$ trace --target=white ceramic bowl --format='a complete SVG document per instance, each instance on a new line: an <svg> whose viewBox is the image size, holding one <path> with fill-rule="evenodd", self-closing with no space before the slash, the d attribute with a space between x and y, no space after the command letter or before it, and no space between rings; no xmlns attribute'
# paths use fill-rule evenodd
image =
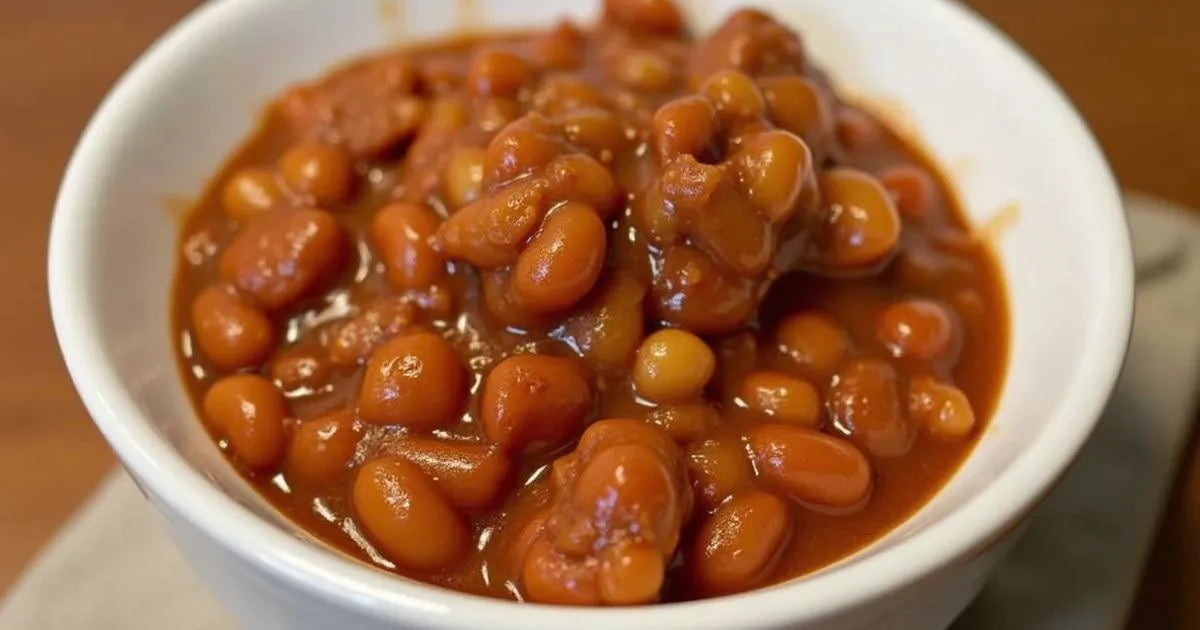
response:
<svg viewBox="0 0 1200 630"><path fill-rule="evenodd" d="M546 24L556 13L588 17L595 3L583 0L529 1L322 0L219 0L199 9L157 43L117 85L93 118L68 168L55 211L48 270L55 327L72 376L91 414L125 465L165 516L174 537L201 577L237 618L250 628L443 628L529 630L569 627L578 630L777 628L831 629L940 628L949 623L979 588L1028 513L1068 465L1094 425L1121 367L1131 322L1132 270L1127 229L1118 196L1100 151L1075 112L1045 75L1004 37L959 6L940 0L756 0L802 31L818 60L853 92L901 106L904 121L950 171L974 221L984 221L1003 207L1016 217L997 242L1010 291L1014 329L1009 374L998 410L972 457L936 498L886 538L833 567L788 585L704 602L619 610L569 610L484 600L396 578L321 547L272 510L228 467L201 428L177 375L169 323L169 287L175 265L179 217L164 206L164 198L195 194L252 128L262 105L287 85L380 46L471 27ZM709 28L741 1L686 1L694 26Z"/></svg>

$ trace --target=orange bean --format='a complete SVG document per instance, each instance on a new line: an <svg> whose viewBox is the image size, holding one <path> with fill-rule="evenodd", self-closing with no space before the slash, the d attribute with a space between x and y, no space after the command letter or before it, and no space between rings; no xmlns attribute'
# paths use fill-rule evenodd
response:
<svg viewBox="0 0 1200 630"><path fill-rule="evenodd" d="M804 188L811 202L815 201L816 193L812 156L806 144L797 136L783 130L771 130L754 136L733 156L732 160L739 188L772 224L779 225L795 215Z"/></svg>
<svg viewBox="0 0 1200 630"><path fill-rule="evenodd" d="M583 204L567 203L552 211L545 219L540 230L520 254L514 267L511 279L511 288L518 303L534 313L550 313L565 310L582 299L595 284L603 267L606 253L606 228L592 208Z"/></svg>
<svg viewBox="0 0 1200 630"><path fill-rule="evenodd" d="M937 183L929 172L922 167L912 164L899 164L880 171L878 176L881 183L893 198L898 211L905 218L920 219L926 216L935 206L939 193Z"/></svg>
<svg viewBox="0 0 1200 630"><path fill-rule="evenodd" d="M523 106L513 98L507 97L477 97L473 102L472 112L477 125L483 132L494 132L519 119L523 113Z"/></svg>
<svg viewBox="0 0 1200 630"><path fill-rule="evenodd" d="M218 436L227 440L229 452L254 473L269 473L277 467L284 453L285 439L284 420L287 413L283 396L269 381L255 374L235 374L216 381L205 394L202 413Z"/></svg>
<svg viewBox="0 0 1200 630"><path fill-rule="evenodd" d="M850 361L833 376L827 396L827 406L832 424L874 455L884 457L902 456L908 452L915 436L904 416L897 387L897 375L893 367L885 361L871 358Z"/></svg>
<svg viewBox="0 0 1200 630"><path fill-rule="evenodd" d="M192 332L194 341L199 349L218 369L228 371L257 366L267 358L275 347L274 328L267 316L240 297L235 288L228 284L218 283L205 288L194 298L191 310Z"/></svg>
<svg viewBox="0 0 1200 630"><path fill-rule="evenodd" d="M857 268L876 264L895 252L901 229L901 221L891 197L875 178L863 172L847 168L833 168L822 172L818 177L823 204L828 215L824 223L824 230L819 236L822 260L827 265L836 269Z"/></svg>
<svg viewBox="0 0 1200 630"><path fill-rule="evenodd" d="M615 152L627 143L624 126L614 113L602 108L580 108L564 114L556 118L556 122L561 126L565 138L571 143L587 151L588 155L606 164L612 162Z"/></svg>
<svg viewBox="0 0 1200 630"><path fill-rule="evenodd" d="M733 70L720 70L709 76L701 87L700 92L711 101L723 120L742 120L758 118L765 114L766 104L762 94L755 82L746 74Z"/></svg>
<svg viewBox="0 0 1200 630"><path fill-rule="evenodd" d="M827 133L832 126L832 114L828 100L823 90L809 79L801 76L783 76L785 77L763 78L760 82L770 115L774 122L782 128L811 140L815 135Z"/></svg>
<svg viewBox="0 0 1200 630"><path fill-rule="evenodd" d="M712 510L740 491L753 486L754 476L747 453L739 440L709 439L688 448L688 471L698 504L705 509Z"/></svg>
<svg viewBox="0 0 1200 630"><path fill-rule="evenodd" d="M542 508L535 511L522 522L508 545L507 559L511 566L516 567L523 566L531 551L533 546L542 536L545 531L549 513L549 508ZM514 524L519 523L518 518L510 518L507 523ZM511 513L515 516L521 514L519 507ZM531 495L523 495L524 498ZM518 499L520 505L522 501Z"/></svg>
<svg viewBox="0 0 1200 630"><path fill-rule="evenodd" d="M573 605L580 606L601 604L596 568L581 560L566 557L556 551L550 541L543 537L533 543L522 567L521 582L527 599L532 602L557 605Z"/></svg>
<svg viewBox="0 0 1200 630"><path fill-rule="evenodd" d="M485 181L493 187L498 186L522 176L540 170L569 149L558 136L557 131L547 118L537 113L530 113L508 124L492 139L486 151L485 168Z"/></svg>
<svg viewBox="0 0 1200 630"><path fill-rule="evenodd" d="M663 36L671 36L679 33L683 26L683 18L675 4L670 0L606 0L604 4L604 16L606 20L632 30Z"/></svg>
<svg viewBox="0 0 1200 630"><path fill-rule="evenodd" d="M608 605L632 605L652 603L658 600L665 576L665 562L661 552L646 544L619 544L606 546L601 553L598 585L601 599Z"/></svg>
<svg viewBox="0 0 1200 630"><path fill-rule="evenodd" d="M288 150L280 160L280 170L284 181L294 193L309 196L315 204L328 207L345 202L351 193L354 182L353 166L348 155L340 148L328 145L316 144L302 144Z"/></svg>
<svg viewBox="0 0 1200 630"><path fill-rule="evenodd" d="M534 110L548 116L555 116L578 109L593 108L610 108L611 104L595 85L583 77L569 74L560 74L546 78L531 98Z"/></svg>
<svg viewBox="0 0 1200 630"><path fill-rule="evenodd" d="M683 153L671 159L663 168L657 179L645 194L636 199L632 209L633 222L650 243L662 249L680 242L691 218L701 214L718 188L724 184L728 187L725 171L712 165L702 163L689 154Z"/></svg>
<svg viewBox="0 0 1200 630"><path fill-rule="evenodd" d="M219 258L220 277L255 299L257 303L269 311L283 309L310 295L339 271L347 256L348 244L340 227L329 213L315 209L274 210L255 219L240 232Z"/></svg>
<svg viewBox="0 0 1200 630"><path fill-rule="evenodd" d="M758 473L764 480L805 503L837 508L853 507L862 503L870 493L872 482L871 467L866 457L848 441L813 430L774 423L766 423L753 427L748 436L748 443L757 463Z"/></svg>
<svg viewBox="0 0 1200 630"><path fill-rule="evenodd" d="M628 367L632 358L642 339L645 330L643 303L647 288L627 272L618 269L599 280L597 286L581 304L580 308L563 322L563 332L572 345L590 365L601 371L623 370Z"/></svg>
<svg viewBox="0 0 1200 630"><path fill-rule="evenodd" d="M303 422L294 431L289 442L283 464L283 469L289 483L317 487L334 482L350 469L362 432L355 422L354 412L346 410L329 413Z"/></svg>
<svg viewBox="0 0 1200 630"><path fill-rule="evenodd" d="M442 252L449 258L464 260L477 267L491 269L507 266L515 262L525 241L536 230L544 215L547 203L543 182L536 178L525 178L512 183L461 208L442 223L438 231L436 241Z"/></svg>
<svg viewBox="0 0 1200 630"><path fill-rule="evenodd" d="M374 424L403 426L418 431L444 427L458 420L466 394L466 369L449 343L434 333L418 332L394 338L375 350L366 366L359 397L359 414L364 421Z"/></svg>
<svg viewBox="0 0 1200 630"><path fill-rule="evenodd" d="M840 364L848 352L850 341L848 333L837 321L823 313L808 311L793 314L780 321L776 329L776 339L780 350L801 366L823 375L831 374Z"/></svg>
<svg viewBox="0 0 1200 630"><path fill-rule="evenodd" d="M556 70L570 70L579 67L583 54L583 37L578 28L568 21L564 20L558 23L553 30L534 42L533 58L545 68Z"/></svg>
<svg viewBox="0 0 1200 630"><path fill-rule="evenodd" d="M393 285L401 289L426 289L445 275L445 264L441 255L431 246L431 241L438 228L440 221L433 211L424 206L405 203L394 203L383 207L376 214L371 225L371 237Z"/></svg>
<svg viewBox="0 0 1200 630"><path fill-rule="evenodd" d="M559 157L547 167L546 176L548 185L547 194L553 198L578 202L591 206L598 216L606 219L619 207L622 199L621 192L610 169L586 154L577 153Z"/></svg>
<svg viewBox="0 0 1200 630"><path fill-rule="evenodd" d="M510 452L521 452L531 449L552 448L563 444L576 434L590 410L592 399L591 389L577 362L565 358L528 354L511 356L497 364L485 379L480 405L484 429L488 439Z"/></svg>
<svg viewBox="0 0 1200 630"><path fill-rule="evenodd" d="M821 422L821 402L819 393L813 385L807 381L781 372L761 370L750 374L741 382L740 397L751 410L782 423L810 428L816 428Z"/></svg>
<svg viewBox="0 0 1200 630"><path fill-rule="evenodd" d="M443 176L443 187L445 191L445 200L450 209L458 209L478 199L483 194L484 164L486 152L483 148L475 147L464 147L456 151L450 159L445 168Z"/></svg>
<svg viewBox="0 0 1200 630"><path fill-rule="evenodd" d="M511 51L490 49L481 51L474 56L467 71L467 84L473 93L481 95L502 96L514 96L522 86L531 80L533 73L524 59Z"/></svg>
<svg viewBox="0 0 1200 630"><path fill-rule="evenodd" d="M945 358L953 352L958 333L956 317L947 305L927 299L913 299L892 303L880 313L876 322L877 337L895 357L922 360L936 360Z"/></svg>
<svg viewBox="0 0 1200 630"><path fill-rule="evenodd" d="M488 271L481 274L481 281L484 305L487 312L506 327L525 331L546 329L551 327L555 320L554 316L533 313L519 303L511 289L511 269Z"/></svg>
<svg viewBox="0 0 1200 630"><path fill-rule="evenodd" d="M610 419L595 423L584 432L575 451L558 459L552 466L551 477L556 494L547 516L546 527L525 560L525 585L535 601L620 605L648 603L658 599L668 560L673 557L680 538L680 529L693 508L681 452L664 432L633 419ZM558 585L548 583L553 577L563 578Z"/></svg>
<svg viewBox="0 0 1200 630"><path fill-rule="evenodd" d="M834 118L836 135L840 143L848 150L854 152L863 151L876 146L883 140L883 133L879 124L866 113L853 108L843 107L837 111Z"/></svg>
<svg viewBox="0 0 1200 630"><path fill-rule="evenodd" d="M233 174L222 188L221 206L226 216L233 220L244 221L266 212L284 203L284 195L278 183L276 174L268 170L256 168L244 168Z"/></svg>
<svg viewBox="0 0 1200 630"><path fill-rule="evenodd" d="M610 61L607 67L608 74L615 81L629 88L646 92L663 92L669 90L679 79L672 65L672 58L656 51L635 49L631 48L623 51Z"/></svg>
<svg viewBox="0 0 1200 630"><path fill-rule="evenodd" d="M512 463L502 450L485 445L454 442L436 438L411 437L388 444L388 451L417 465L434 483L451 503L462 509L481 509L494 504L501 496L510 477Z"/></svg>
<svg viewBox="0 0 1200 630"><path fill-rule="evenodd" d="M404 332L409 332L416 326L418 314L416 304L407 296L388 295L370 302L359 312L347 320L336 323L331 326L326 343L329 361L339 367L357 366L365 362L376 348L388 339Z"/></svg>
<svg viewBox="0 0 1200 630"><path fill-rule="evenodd" d="M730 594L750 590L762 584L771 574L790 538L792 529L791 518L787 505L777 497L759 490L749 490L735 496L703 521L688 559L689 572L694 586L709 595Z"/></svg>
<svg viewBox="0 0 1200 630"><path fill-rule="evenodd" d="M950 384L941 382L927 375L921 375L912 378L909 384L908 395L908 408L910 417L933 436L952 441L962 440L971 434L976 424L976 417L970 401L962 390Z"/></svg>
<svg viewBox="0 0 1200 630"><path fill-rule="evenodd" d="M719 412L706 402L684 402L657 406L647 414L646 419L648 423L665 431L678 444L688 444L698 439L708 431L720 423L721 418Z"/></svg>
<svg viewBox="0 0 1200 630"><path fill-rule="evenodd" d="M699 159L711 151L719 125L716 111L711 103L701 95L691 95L663 104L655 113L653 120L653 138L661 162L666 163L680 154L687 154Z"/></svg>
<svg viewBox="0 0 1200 630"><path fill-rule="evenodd" d="M633 379L639 393L655 401L664 402L681 400L699 395L716 370L716 358L711 348L700 338L690 332L674 329L662 329L645 338L638 350L633 371Z"/></svg>
<svg viewBox="0 0 1200 630"><path fill-rule="evenodd" d="M419 571L435 571L452 567L463 559L469 549L469 534L466 525L431 481L417 466L403 459L389 457L372 460L361 466L352 487L352 501L357 519L369 539L386 558L407 569Z"/></svg>
<svg viewBox="0 0 1200 630"><path fill-rule="evenodd" d="M314 342L303 342L281 349L268 363L266 373L279 389L286 392L304 389L314 391L326 386L331 370L328 357L320 345Z"/></svg>

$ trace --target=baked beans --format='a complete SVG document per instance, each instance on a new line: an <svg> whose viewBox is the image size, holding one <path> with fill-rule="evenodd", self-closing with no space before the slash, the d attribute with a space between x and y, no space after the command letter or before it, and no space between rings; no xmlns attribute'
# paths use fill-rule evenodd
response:
<svg viewBox="0 0 1200 630"><path fill-rule="evenodd" d="M795 30L762 11L738 9L710 32L692 32L673 0L606 0L596 24L562 21L545 30L469 38L377 53L287 90L269 107L261 129L211 184L184 226L174 297L180 361L204 425L229 460L269 500L320 540L387 571L464 592L543 604L629 606L721 596L788 581L841 560L895 527L937 493L985 431L1004 376L1008 328L1004 290L987 244L972 234L938 170L879 118L841 97Z"/></svg>

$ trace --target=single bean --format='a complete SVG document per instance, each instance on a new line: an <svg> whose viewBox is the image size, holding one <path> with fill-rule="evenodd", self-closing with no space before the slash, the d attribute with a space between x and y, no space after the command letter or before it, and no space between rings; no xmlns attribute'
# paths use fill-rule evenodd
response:
<svg viewBox="0 0 1200 630"><path fill-rule="evenodd" d="M771 574L790 538L792 529L791 518L787 505L777 497L759 490L748 490L735 496L703 521L687 561L692 584L706 594L715 595L743 592L761 585Z"/></svg>
<svg viewBox="0 0 1200 630"><path fill-rule="evenodd" d="M351 194L354 182L353 166L349 157L343 150L335 146L320 144L301 144L287 151L280 160L279 168L284 181L294 193L310 197L313 203L325 207L329 207L344 203Z"/></svg>
<svg viewBox="0 0 1200 630"><path fill-rule="evenodd" d="M976 418L971 402L961 389L927 375L921 375L911 378L908 389L908 408L910 417L933 436L950 441L962 440L969 436L975 428Z"/></svg>
<svg viewBox="0 0 1200 630"><path fill-rule="evenodd" d="M266 379L254 374L235 374L216 381L205 394L202 407L205 418L218 436L227 440L229 450L237 460L256 473L269 473L277 467L284 454L286 436L284 426L285 417L287 412L282 394Z"/></svg>
<svg viewBox="0 0 1200 630"><path fill-rule="evenodd" d="M235 238L221 256L218 264L220 276L254 299L258 304L269 311L283 309L310 295L335 276L347 258L348 243L341 228L329 213L316 209L273 210L251 221Z"/></svg>
<svg viewBox="0 0 1200 630"><path fill-rule="evenodd" d="M753 427L748 436L748 443L756 461L759 475L765 481L805 503L836 508L846 508L860 505L869 494L872 486L872 475L869 461L851 442L813 430L775 423L766 423Z"/></svg>
<svg viewBox="0 0 1200 630"><path fill-rule="evenodd" d="M766 370L759 370L748 375L742 382L740 390L740 398L751 410L782 423L810 428L816 428L821 422L821 402L820 395L816 388L806 380L781 372Z"/></svg>
<svg viewBox="0 0 1200 630"><path fill-rule="evenodd" d="M688 472L698 504L706 510L712 510L740 491L754 486L754 474L746 451L740 440L718 439L707 439L688 448Z"/></svg>
<svg viewBox="0 0 1200 630"><path fill-rule="evenodd" d="M479 509L491 506L500 498L510 477L512 462L503 451L486 445L456 442L430 437L410 437L387 444L387 451L414 463L433 481L450 503L461 509Z"/></svg>
<svg viewBox="0 0 1200 630"><path fill-rule="evenodd" d="M484 429L488 439L510 452L520 452L532 449L544 449L556 447L571 439L578 431L590 410L592 399L590 386L577 362L566 358L528 354L523 354L507 358L495 366L485 379L480 405Z"/></svg>
<svg viewBox="0 0 1200 630"><path fill-rule="evenodd" d="M365 368L359 399L359 415L366 422L383 425L401 425L416 431L445 427L457 420L466 396L466 369L449 343L434 333L418 332L393 338L373 352Z"/></svg>
<svg viewBox="0 0 1200 630"><path fill-rule="evenodd" d="M543 222L541 228L520 254L513 269L511 287L516 301L530 311L536 313L560 312L574 305L588 293L597 281L605 260L607 239L605 226L591 207L577 203L567 203L550 212Z"/></svg>
<svg viewBox="0 0 1200 630"><path fill-rule="evenodd" d="M219 370L229 371L258 366L269 356L275 347L274 326L264 313L241 297L233 286L223 283L217 283L202 290L193 300L191 311L192 333L197 347Z"/></svg>
<svg viewBox="0 0 1200 630"><path fill-rule="evenodd" d="M716 360L713 351L702 339L686 331L674 329L663 329L648 336L638 350L633 371L633 379L639 393L655 401L664 402L681 400L699 395L715 372Z"/></svg>
<svg viewBox="0 0 1200 630"><path fill-rule="evenodd" d="M362 432L355 422L354 412L347 410L337 411L302 422L294 431L289 441L283 464L284 474L290 483L312 487L319 487L335 482L350 469Z"/></svg>
<svg viewBox="0 0 1200 630"><path fill-rule="evenodd" d="M352 488L352 502L358 521L368 538L385 557L410 570L434 571L452 567L465 557L469 549L469 533L465 524L432 482L416 465L400 458L388 457L369 461L360 467Z"/></svg>
<svg viewBox="0 0 1200 630"><path fill-rule="evenodd" d="M445 276L445 263L440 253L433 248L431 242L441 220L426 206L404 203L394 203L385 206L376 213L371 225L372 242L385 266L389 280L397 289L426 289Z"/></svg>

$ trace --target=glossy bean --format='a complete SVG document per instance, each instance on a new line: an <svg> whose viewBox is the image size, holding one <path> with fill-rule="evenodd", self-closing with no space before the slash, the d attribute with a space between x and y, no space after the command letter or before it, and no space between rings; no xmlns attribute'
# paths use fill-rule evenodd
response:
<svg viewBox="0 0 1200 630"><path fill-rule="evenodd" d="M749 409L761 415L782 423L810 428L816 428L821 422L821 401L819 392L812 384L805 380L782 372L767 370L757 370L743 379L738 396Z"/></svg>
<svg viewBox="0 0 1200 630"><path fill-rule="evenodd" d="M872 486L872 474L870 464L866 457L849 441L809 429L775 423L766 423L754 427L747 436L749 446L757 464L758 473L764 481L807 504L836 508L848 508L862 504L869 494Z"/></svg>
<svg viewBox="0 0 1200 630"><path fill-rule="evenodd" d="M972 434L976 424L976 415L970 401L961 389L927 375L919 375L910 380L908 390L908 411L911 418L933 436L950 441L963 440Z"/></svg>
<svg viewBox="0 0 1200 630"><path fill-rule="evenodd" d="M910 450L915 435L904 415L898 390L898 376L891 364L879 359L858 359L845 364L832 378L826 403L830 418L834 427L876 456L887 457L902 456Z"/></svg>
<svg viewBox="0 0 1200 630"><path fill-rule="evenodd" d="M242 169L233 174L222 188L221 199L221 207L227 217L237 221L245 221L268 211L281 205L285 199L276 174L269 170L251 167Z"/></svg>
<svg viewBox="0 0 1200 630"><path fill-rule="evenodd" d="M513 269L511 288L518 303L533 313L550 313L562 311L575 304L589 292L598 278L604 264L607 238L605 227L591 207L576 203L568 203L550 212L539 231L520 254Z"/></svg>
<svg viewBox="0 0 1200 630"><path fill-rule="evenodd" d="M355 422L354 412L346 410L334 412L304 421L293 432L288 444L283 463L284 474L290 483L316 488L335 482L350 469L362 432Z"/></svg>
<svg viewBox="0 0 1200 630"><path fill-rule="evenodd" d="M639 393L654 401L667 402L698 396L715 372L716 361L713 351L702 339L689 332L675 329L663 329L648 336L638 349L633 371L633 379Z"/></svg>
<svg viewBox="0 0 1200 630"><path fill-rule="evenodd" d="M469 533L465 524L432 482L417 466L403 459L389 457L369 461L360 467L352 488L352 502L358 521L368 538L385 557L408 569L422 571L434 571L451 567L463 559L469 548Z"/></svg>
<svg viewBox="0 0 1200 630"><path fill-rule="evenodd" d="M431 242L440 224L438 217L426 206L404 203L394 203L383 207L376 213L371 225L371 241L385 266L389 280L398 289L425 289L445 276L445 263L441 254L434 249Z"/></svg>
<svg viewBox="0 0 1200 630"><path fill-rule="evenodd" d="M388 452L414 463L433 481L450 503L462 509L478 510L494 504L504 491L512 470L512 462L502 450L486 445L456 442L430 437L408 437L388 444Z"/></svg>
<svg viewBox="0 0 1200 630"><path fill-rule="evenodd" d="M192 301L191 316L193 340L201 353L219 369L228 371L257 366L267 358L275 347L274 327L269 318L256 307L241 297L233 286L219 282L204 289Z"/></svg>
<svg viewBox="0 0 1200 630"><path fill-rule="evenodd" d="M770 575L789 539L792 531L791 516L785 503L777 497L759 490L750 490L735 496L703 521L688 558L688 569L693 585L702 592L710 595L729 594L746 591L761 585Z"/></svg>
<svg viewBox="0 0 1200 630"><path fill-rule="evenodd" d="M396 337L382 345L372 353L364 372L359 398L359 415L365 422L383 425L400 425L416 431L429 430L449 425L458 419L466 394L466 369L449 343L434 333L417 332Z"/></svg>
<svg viewBox="0 0 1200 630"><path fill-rule="evenodd" d="M287 412L283 396L271 382L255 374L234 374L214 382L205 395L202 406L204 417L215 432L228 443L228 449L235 458L254 473L268 473L275 469L283 456L286 438L284 424Z"/></svg>
<svg viewBox="0 0 1200 630"><path fill-rule="evenodd" d="M747 453L741 440L726 439L709 439L688 448L688 472L698 505L708 510L714 509L738 492L754 485L754 475Z"/></svg>
<svg viewBox="0 0 1200 630"><path fill-rule="evenodd" d="M485 379L480 404L483 426L488 439L510 452L552 448L568 441L579 429L590 410L592 399L591 389L579 365L571 359L528 354L508 358L496 365Z"/></svg>
<svg viewBox="0 0 1200 630"><path fill-rule="evenodd" d="M312 202L323 207L335 206L346 201L352 192L354 181L353 166L348 155L341 148L320 144L302 144L289 150L281 157L279 166L283 180L293 192L311 198Z"/></svg>
<svg viewBox="0 0 1200 630"><path fill-rule="evenodd" d="M347 257L348 244L341 228L329 213L315 209L274 210L253 220L239 233L218 259L220 276L251 297L266 310L278 310L292 305L315 292L336 275Z"/></svg>

